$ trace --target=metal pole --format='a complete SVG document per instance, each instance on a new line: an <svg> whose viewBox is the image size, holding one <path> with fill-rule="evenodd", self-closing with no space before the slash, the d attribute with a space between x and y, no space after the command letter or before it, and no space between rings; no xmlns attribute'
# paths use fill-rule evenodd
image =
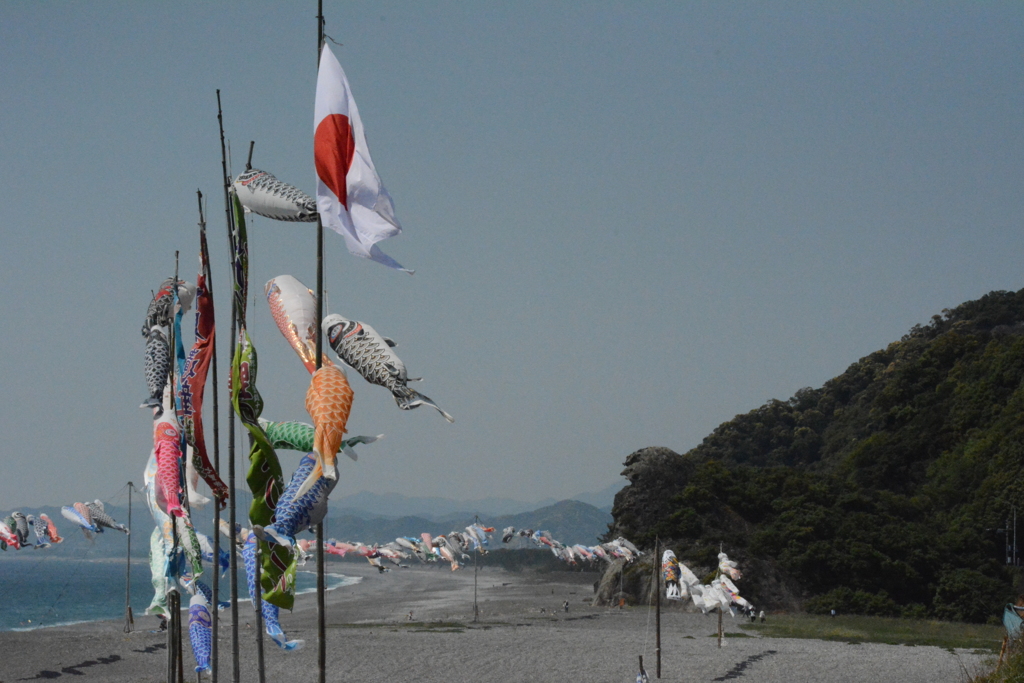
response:
<svg viewBox="0 0 1024 683"><path fill-rule="evenodd" d="M478 543L473 553L473 623L475 624L480 614L480 609L476 601L476 589L477 575L479 572L479 567L477 564L477 559L480 555L480 546ZM473 515L473 524L480 524L480 515Z"/></svg>
<svg viewBox="0 0 1024 683"><path fill-rule="evenodd" d="M478 599L477 595L478 577L478 557L480 548L478 543L474 553L474 616L473 621L475 624L478 620ZM479 516L477 515L474 519L474 524L479 524Z"/></svg>
<svg viewBox="0 0 1024 683"><path fill-rule="evenodd" d="M318 654L318 683L326 683L326 625L325 602L325 543L324 522L316 524L317 554L317 632ZM321 326L323 314L323 225L318 212L317 228L316 321L316 370L320 369L322 365L323 344ZM318 0L317 26L318 24L317 59L318 67L324 39L323 1Z"/></svg>
<svg viewBox="0 0 1024 683"><path fill-rule="evenodd" d="M722 626L723 613L722 615L723 610L721 604L719 604L717 609L718 611L718 648L722 648L723 632L723 624ZM719 550L721 554L723 551L723 544L721 541ZM721 577L721 571L719 570L718 576Z"/></svg>
<svg viewBox="0 0 1024 683"><path fill-rule="evenodd" d="M661 679L661 603L660 596L661 592L659 566L659 547L660 539L656 538L653 560L654 570L653 582L655 591L656 609L656 677Z"/></svg>
<svg viewBox="0 0 1024 683"><path fill-rule="evenodd" d="M230 578L230 606L232 621L231 634L232 656L232 683L240 683L238 613L237 556L232 547L229 566ZM220 90L217 91L218 118L222 159L222 171L224 183L224 194L229 246L229 253L234 259L234 230L229 189L230 183L227 167ZM235 422L233 411L229 407L228 414L228 455L229 517L230 532L234 538L236 524L235 452L234 426ZM236 331L236 319L237 315L234 296L232 296L231 329L229 340L229 348L234 349Z"/></svg>
<svg viewBox="0 0 1024 683"><path fill-rule="evenodd" d="M128 634L134 630L134 623L130 599L130 591L131 585L130 580L131 544L131 532L132 500L131 495L133 487L133 483L128 481L128 525L126 573L125 623L123 631Z"/></svg>

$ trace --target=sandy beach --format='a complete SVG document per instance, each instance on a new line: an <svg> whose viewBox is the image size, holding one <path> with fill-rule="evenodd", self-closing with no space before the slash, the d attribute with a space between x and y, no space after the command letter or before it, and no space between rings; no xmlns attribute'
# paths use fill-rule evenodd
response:
<svg viewBox="0 0 1024 683"><path fill-rule="evenodd" d="M509 572L496 569L481 570L478 579L479 621L473 622L474 577L472 567L455 572L433 567L413 567L380 574L369 565L331 563L328 570L360 577L360 582L327 593L328 680L449 682L454 680L503 682L574 681L621 683L635 681L640 654L653 681L655 677L655 624L653 611L643 607L612 608L591 606L596 574ZM890 681L930 683L965 680L964 672L976 673L990 656L936 648L741 637L738 623L726 616L726 646L716 647L717 618L673 609L662 613L662 681L717 681L743 679L784 683ZM0 634L0 683L30 680L75 680L85 683L166 681L166 635L148 631L157 624L154 617L137 617L135 633L123 634L121 620ZM316 681L316 596L302 595L293 613L282 613L282 625L289 637L306 640L306 648L286 654L265 638L267 681ZM248 603L240 604L241 681L256 681L253 615ZM231 681L229 611L222 612L220 681ZM197 680L186 633L184 640L185 680Z"/></svg>

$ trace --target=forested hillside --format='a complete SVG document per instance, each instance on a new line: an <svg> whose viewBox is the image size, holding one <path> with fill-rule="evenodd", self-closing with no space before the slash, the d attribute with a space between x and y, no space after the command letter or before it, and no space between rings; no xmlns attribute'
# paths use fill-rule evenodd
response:
<svg viewBox="0 0 1024 683"><path fill-rule="evenodd" d="M1014 505L1021 505L1024 451L1024 290L992 293L934 316L930 325L913 327L902 339L862 359L819 389L803 388L787 401L775 400L722 424L697 447L681 456L665 448L645 448L628 456L624 473L631 483L616 496L609 536L621 534L648 548L658 536L695 568L711 569L720 544L747 569L740 590L759 604L888 615L902 614L972 621L988 621L1017 591L1014 568L1007 566L1003 530Z"/></svg>

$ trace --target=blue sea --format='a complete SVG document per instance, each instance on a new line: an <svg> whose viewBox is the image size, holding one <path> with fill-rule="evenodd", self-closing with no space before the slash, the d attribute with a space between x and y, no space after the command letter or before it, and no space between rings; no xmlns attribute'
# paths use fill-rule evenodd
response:
<svg viewBox="0 0 1024 683"><path fill-rule="evenodd" d="M23 556L12 552L0 553L0 588L4 596L0 603L0 631L27 630L99 620L123 620L125 613L125 589L126 569L125 560L60 558L39 551L34 555ZM147 560L133 559L131 566L131 604L137 629L150 621L156 627L157 619L143 615L153 596L149 565ZM300 570L297 576L297 593L315 592L316 577L314 572ZM327 573L327 590L355 583L359 579L336 573ZM239 563L239 600L248 599L244 571ZM226 574L221 578L220 595L222 600L228 599L228 578Z"/></svg>

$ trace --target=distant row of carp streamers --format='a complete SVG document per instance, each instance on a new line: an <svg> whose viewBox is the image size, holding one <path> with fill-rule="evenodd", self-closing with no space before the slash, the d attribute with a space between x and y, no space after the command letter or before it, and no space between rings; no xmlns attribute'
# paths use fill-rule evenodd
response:
<svg viewBox="0 0 1024 683"><path fill-rule="evenodd" d="M388 562L396 566L403 566L403 562L414 557L421 562L435 562L443 560L449 562L454 572L471 556L467 553L477 551L485 554L490 543L490 535L496 529L473 523L462 531L451 531L446 534L432 535L426 532L416 536L399 537L390 543L369 545L361 542L352 542L329 539L324 543L324 552L343 557L350 555L364 557L382 573L390 569L383 563ZM317 549L315 542L303 540L298 542L298 548L305 554L315 553ZM306 558L302 557L299 562L305 562Z"/></svg>
<svg viewBox="0 0 1024 683"><path fill-rule="evenodd" d="M37 516L30 515L26 516L21 511L16 511L0 522L0 550L5 550L9 547L15 550L30 547L42 549L63 541L51 519L45 513ZM36 541L32 543L29 536L30 528L34 533Z"/></svg>
<svg viewBox="0 0 1024 683"><path fill-rule="evenodd" d="M555 556L571 565L576 565L580 560L592 563L602 560L609 562L616 559L625 559L628 564L643 554L630 542L624 538L620 537L612 541L593 546L575 545L567 545L553 539L548 531L527 529L517 530L511 526L503 529L502 540L506 544L512 541L517 536L531 540L540 547L548 547Z"/></svg>
<svg viewBox="0 0 1024 683"><path fill-rule="evenodd" d="M64 538L60 536L56 526L49 516L44 513L35 516L31 514L26 515L19 511L14 511L0 523L0 550L5 550L9 547L16 550L31 547L40 550L62 542ZM128 534L129 529L112 518L106 511L102 500L84 503L77 502L70 506L64 506L61 510L63 516L80 528L87 539L93 539L95 534L103 533L105 528L113 529ZM34 534L35 542L30 541L30 530Z"/></svg>
<svg viewBox="0 0 1024 683"><path fill-rule="evenodd" d="M670 600L681 600L691 599L694 605L706 614L711 611L728 609L731 615L735 617L736 607L748 613L755 611L753 605L739 595L739 590L733 581L742 579L742 575L735 561L730 560L725 552L718 553L719 564L716 576L709 584L703 584L687 566L679 561L672 550L665 550L662 557L662 572L666 587L666 598Z"/></svg>

